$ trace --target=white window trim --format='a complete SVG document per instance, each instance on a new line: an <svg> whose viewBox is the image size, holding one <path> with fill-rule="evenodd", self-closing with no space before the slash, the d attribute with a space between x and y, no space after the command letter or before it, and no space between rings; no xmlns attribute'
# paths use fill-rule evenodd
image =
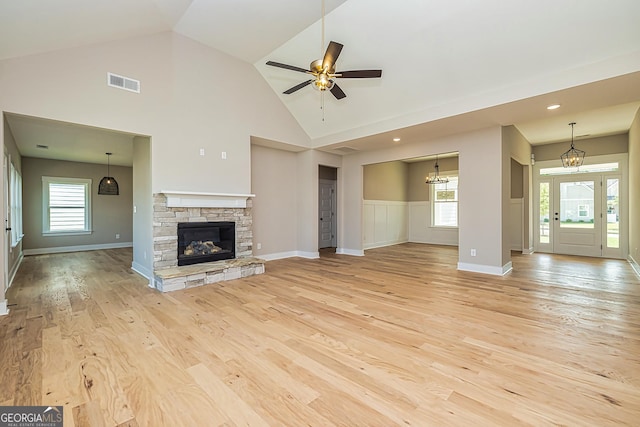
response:
<svg viewBox="0 0 640 427"><path fill-rule="evenodd" d="M436 229L442 229L446 230L457 229L459 228L459 199L454 202L458 205L457 214L456 222L458 225L454 226L438 225L434 225L435 217L435 189L436 185L430 185L430 199L429 201L431 216L429 228ZM454 177L458 178L458 186L459 184L459 171L455 170L456 171L446 171L438 175L443 178L449 178Z"/></svg>
<svg viewBox="0 0 640 427"><path fill-rule="evenodd" d="M91 193L92 183L91 179L42 176L42 199L43 213L42 236L58 236L81 235L87 235L92 233L92 223L91 225L92 212ZM51 231L49 228L49 183L83 184L85 187L85 230L60 231Z"/></svg>

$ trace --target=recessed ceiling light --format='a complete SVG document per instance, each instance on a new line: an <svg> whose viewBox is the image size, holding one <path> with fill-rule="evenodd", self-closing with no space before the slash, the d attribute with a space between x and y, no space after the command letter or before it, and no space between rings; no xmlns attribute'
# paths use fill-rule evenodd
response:
<svg viewBox="0 0 640 427"><path fill-rule="evenodd" d="M560 104L552 104L547 107L548 110L554 110L559 108L560 106Z"/></svg>
<svg viewBox="0 0 640 427"><path fill-rule="evenodd" d="M394 137L396 138L393 138L394 143L395 142L399 142L401 139L398 137Z"/></svg>

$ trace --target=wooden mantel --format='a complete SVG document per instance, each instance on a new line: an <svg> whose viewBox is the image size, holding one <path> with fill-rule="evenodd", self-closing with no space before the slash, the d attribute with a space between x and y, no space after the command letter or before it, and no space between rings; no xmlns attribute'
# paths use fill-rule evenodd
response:
<svg viewBox="0 0 640 427"><path fill-rule="evenodd" d="M164 194L167 200L167 207L189 207L212 208L246 208L247 204L247 199L256 196L253 194L215 193L195 192L164 190L160 192Z"/></svg>

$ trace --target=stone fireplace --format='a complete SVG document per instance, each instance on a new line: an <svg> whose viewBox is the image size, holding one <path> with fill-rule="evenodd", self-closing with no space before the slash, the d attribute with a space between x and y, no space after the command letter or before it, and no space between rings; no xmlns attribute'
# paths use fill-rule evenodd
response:
<svg viewBox="0 0 640 427"><path fill-rule="evenodd" d="M213 194L180 192L163 192L154 195L153 213L154 287L162 291L169 291L234 279L264 272L264 261L252 257L252 195ZM206 252L205 246L214 245L227 252L233 252L236 257L212 259L200 264L194 264L179 262L179 247L183 245L182 254L192 241L201 247L190 250ZM230 238L229 234L217 235L214 231L211 239L190 239L196 235L192 232L203 224L223 223L227 226L234 224L233 248L228 247ZM178 236L178 224L184 224L180 227L188 230L190 242L180 242ZM225 243L214 242L224 236ZM211 247L212 252L221 252Z"/></svg>

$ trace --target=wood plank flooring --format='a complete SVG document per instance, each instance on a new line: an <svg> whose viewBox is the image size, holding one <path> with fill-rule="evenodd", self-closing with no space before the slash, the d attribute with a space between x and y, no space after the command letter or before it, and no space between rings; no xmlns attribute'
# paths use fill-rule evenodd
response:
<svg viewBox="0 0 640 427"><path fill-rule="evenodd" d="M26 257L8 294L11 312L0 320L0 405L64 405L65 426L375 426L564 425L579 426L640 425L640 281L626 261L536 254L528 256L513 254L514 272L500 277L456 271L457 248L406 244L367 251L365 258L324 253L319 260L289 259L268 262L263 275L165 294L149 289L145 280L130 271L131 250L123 249Z"/></svg>

